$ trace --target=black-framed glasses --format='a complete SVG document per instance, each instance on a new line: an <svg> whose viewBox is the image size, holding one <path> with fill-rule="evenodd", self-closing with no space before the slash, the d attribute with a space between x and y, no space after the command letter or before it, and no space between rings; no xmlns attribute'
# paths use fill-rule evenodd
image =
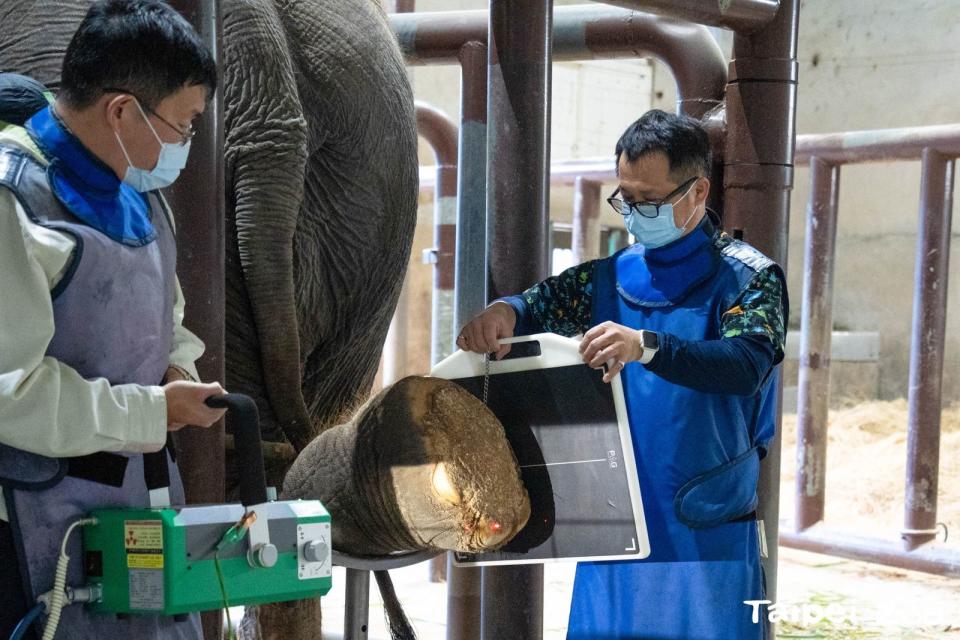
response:
<svg viewBox="0 0 960 640"><path fill-rule="evenodd" d="M135 94L128 90L117 88L105 88L104 92L121 93L128 94L135 98L143 110L158 119L181 137L179 144L183 147L190 142L196 134L195 127L191 124L186 132L171 123L146 104L146 102L141 99Z"/></svg>
<svg viewBox="0 0 960 640"><path fill-rule="evenodd" d="M672 205L676 202L670 202L672 198L681 193L685 194L693 184L701 176L694 176L681 184L663 198L656 202L646 201L632 203L616 197L620 190L620 186L615 190L607 200L611 207L618 213L625 217L634 211L647 218L655 218L659 216L659 211L660 207L668 204Z"/></svg>

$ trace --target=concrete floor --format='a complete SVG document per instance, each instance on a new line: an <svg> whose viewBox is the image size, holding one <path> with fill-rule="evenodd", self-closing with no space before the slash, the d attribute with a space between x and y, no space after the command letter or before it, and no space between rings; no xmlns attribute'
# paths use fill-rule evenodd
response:
<svg viewBox="0 0 960 640"><path fill-rule="evenodd" d="M778 628L777 638L812 638L839 639L855 638L960 640L960 581L781 548L778 607L787 615ZM391 572L399 596L421 640L445 640L445 585L428 582L426 564ZM575 565L554 563L545 566L544 640L562 640L565 635ZM334 587L323 600L324 640L343 639L344 571L337 567L334 572ZM370 603L370 640L390 640L383 621L383 608L374 583ZM816 620L819 612L831 606L837 619Z"/></svg>

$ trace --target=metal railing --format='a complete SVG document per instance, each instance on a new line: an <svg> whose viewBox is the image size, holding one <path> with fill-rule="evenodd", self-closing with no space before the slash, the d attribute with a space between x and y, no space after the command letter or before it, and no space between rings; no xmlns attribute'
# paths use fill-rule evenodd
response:
<svg viewBox="0 0 960 640"><path fill-rule="evenodd" d="M960 553L942 549L913 550L936 538L940 433L950 240L955 160L960 154L960 125L939 126L798 136L795 163L810 166L811 181L806 230L799 375L795 532L781 532L780 541L783 545L960 578ZM879 539L856 539L827 531L805 531L824 519L830 355L840 168L845 164L892 161L917 160L921 162L920 224L917 241L909 377L904 526L900 533L904 548Z"/></svg>

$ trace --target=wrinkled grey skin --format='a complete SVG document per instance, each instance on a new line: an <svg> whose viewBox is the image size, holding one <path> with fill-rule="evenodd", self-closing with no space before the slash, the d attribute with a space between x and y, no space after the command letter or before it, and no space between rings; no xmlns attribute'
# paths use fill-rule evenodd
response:
<svg viewBox="0 0 960 640"><path fill-rule="evenodd" d="M267 440L287 439L298 450L362 400L371 384L408 259L416 217L417 180L416 129L411 92L403 62L377 0L223 0L222 83L226 132L227 234L226 387L257 399ZM27 74L56 90L63 51L90 4L88 0L3 0L0 4L0 69Z"/></svg>

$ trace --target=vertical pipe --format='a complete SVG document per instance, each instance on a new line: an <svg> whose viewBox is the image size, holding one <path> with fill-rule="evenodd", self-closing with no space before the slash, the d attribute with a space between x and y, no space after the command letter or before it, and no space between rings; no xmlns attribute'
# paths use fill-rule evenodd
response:
<svg viewBox="0 0 960 640"><path fill-rule="evenodd" d="M490 0L489 22L487 219L489 224L490 296L494 298L518 292L548 275L548 216L552 21L553 1L513 2L506 0ZM482 569L482 637L486 640L537 640L543 635L543 565L522 565Z"/></svg>
<svg viewBox="0 0 960 640"><path fill-rule="evenodd" d="M760 31L749 35L735 34L727 97L727 134L724 152L724 226L736 236L742 237L781 265L786 265L789 206L789 192L792 186L795 125L797 65L797 33L800 0L781 0L778 13L772 22ZM778 410L777 434L762 465L758 489L759 498L758 515L764 522L768 554L763 560L767 584L766 598L776 601L779 517L779 486L781 443L780 414ZM782 378L777 393L782 399Z"/></svg>
<svg viewBox="0 0 960 640"><path fill-rule="evenodd" d="M575 265L602 257L600 244L601 238L600 217L601 195L602 183L579 176L575 180L572 234L571 244L573 252Z"/></svg>
<svg viewBox="0 0 960 640"><path fill-rule="evenodd" d="M810 163L811 177L811 193L808 207L805 246L803 297L801 308L801 332L798 401L797 467L795 529L801 532L824 518L825 478L827 447L827 422L828 414L834 268L839 180L839 167L813 156Z"/></svg>
<svg viewBox="0 0 960 640"><path fill-rule="evenodd" d="M366 570L347 568L346 573L344 628L344 637L353 640L366 640L368 636L369 606L370 572Z"/></svg>
<svg viewBox="0 0 960 640"><path fill-rule="evenodd" d="M486 201L487 45L477 42L468 42L460 49L461 77L461 120L458 153L458 169L454 325L457 330L486 305ZM453 565L452 554L447 554L447 640L480 640L481 570L474 568L459 568Z"/></svg>
<svg viewBox="0 0 960 640"><path fill-rule="evenodd" d="M455 288L455 314L454 325L458 330L483 309L487 301L487 256L486 199L487 151L487 45L477 42L468 42L460 49L461 77L461 122L458 146L458 167Z"/></svg>
<svg viewBox="0 0 960 640"><path fill-rule="evenodd" d="M180 178L166 193L176 219L179 275L186 302L184 325L205 343L205 351L197 366L201 379L207 381L224 381L225 290L224 283L224 228L225 200L222 91L218 91L207 106L193 141L188 165ZM225 468L224 426L222 421L210 429L187 429L177 432L178 462L188 503L222 503L225 499ZM171 0L170 4L192 24L220 64L221 60L221 12L219 0ZM202 614L204 636L209 639L220 638L222 624L219 610Z"/></svg>
<svg viewBox="0 0 960 640"><path fill-rule="evenodd" d="M454 293L457 195L457 170L455 154L452 162L438 155L436 183L434 195L434 277L432 303L431 365L435 365L453 352L455 340L454 319ZM447 558L442 554L428 560L428 580L433 583L446 581Z"/></svg>
<svg viewBox="0 0 960 640"><path fill-rule="evenodd" d="M928 147L921 153L922 168L919 229L915 275L908 404L908 429L904 540L906 549L911 550L935 538L941 417L941 402L953 188L954 184L954 161Z"/></svg>
<svg viewBox="0 0 960 640"><path fill-rule="evenodd" d="M456 209L457 169L456 165L438 165L434 209L434 245L437 251L434 271L433 312L431 355L431 363L436 364L452 353L455 338L453 313L454 295L456 230Z"/></svg>
<svg viewBox="0 0 960 640"><path fill-rule="evenodd" d="M431 365L435 365L453 352L455 339L454 321L455 251L456 239L457 177L456 153L452 159L441 157L438 152L434 198L434 257L431 336ZM447 559L444 553L428 560L428 580L433 583L440 583L446 580Z"/></svg>
<svg viewBox="0 0 960 640"><path fill-rule="evenodd" d="M450 354L454 348L453 319L456 232L458 131L456 125L442 112L424 103L416 103L416 115L419 134L428 141L434 150L436 162L436 176L434 188L434 248L430 251L434 266L433 275L431 363L435 364Z"/></svg>
<svg viewBox="0 0 960 640"><path fill-rule="evenodd" d="M489 243L490 299L517 293L549 275L547 195L549 187L550 55L552 24L552 0L520 3L512 3L505 0L491 0L489 17L488 126L487 220L490 234Z"/></svg>

